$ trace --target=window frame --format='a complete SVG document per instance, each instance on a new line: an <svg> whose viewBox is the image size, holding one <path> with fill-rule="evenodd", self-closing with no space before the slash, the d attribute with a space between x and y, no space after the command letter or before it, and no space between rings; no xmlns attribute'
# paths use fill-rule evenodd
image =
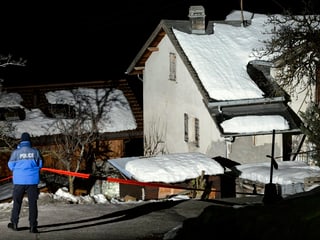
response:
<svg viewBox="0 0 320 240"><path fill-rule="evenodd" d="M176 81L176 54L172 52L170 52L169 55L169 80L174 81Z"/></svg>

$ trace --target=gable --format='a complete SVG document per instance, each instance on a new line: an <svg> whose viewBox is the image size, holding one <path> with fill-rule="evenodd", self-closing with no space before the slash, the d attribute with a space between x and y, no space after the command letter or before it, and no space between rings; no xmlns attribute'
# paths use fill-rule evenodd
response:
<svg viewBox="0 0 320 240"><path fill-rule="evenodd" d="M154 51L158 51L158 45L166 34L170 38L173 44L177 48L179 48L179 44L176 40L172 29L174 28L187 33L191 33L190 22L185 20L161 20L156 28L143 46L138 53L126 71L126 74L130 75L134 75L143 74L144 67L147 60ZM208 34L213 34L213 22L209 21L207 25L206 32Z"/></svg>

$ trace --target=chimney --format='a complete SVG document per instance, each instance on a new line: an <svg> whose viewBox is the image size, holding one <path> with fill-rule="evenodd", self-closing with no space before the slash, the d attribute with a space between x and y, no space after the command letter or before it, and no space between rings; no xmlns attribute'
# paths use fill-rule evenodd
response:
<svg viewBox="0 0 320 240"><path fill-rule="evenodd" d="M203 6L190 6L189 9L189 18L191 26L191 32L195 34L205 34L205 11Z"/></svg>

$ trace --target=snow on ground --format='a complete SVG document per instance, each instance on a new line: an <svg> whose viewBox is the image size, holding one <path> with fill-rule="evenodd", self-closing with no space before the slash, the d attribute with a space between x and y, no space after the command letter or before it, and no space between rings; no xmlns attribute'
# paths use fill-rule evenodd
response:
<svg viewBox="0 0 320 240"><path fill-rule="evenodd" d="M87 195L81 196L76 196L68 192L67 188L64 187L59 189L55 193L41 192L39 196L38 205L50 205L50 204L54 205L77 204L132 204L144 202L149 202L164 201L162 200L153 200L145 201L141 200L137 201L129 201L125 202L116 198L111 198L113 199L108 200L104 194ZM10 214L13 204L13 202L10 198L7 202L3 201L0 205L0 220L6 217L8 218ZM187 196L183 195L173 196L170 200L174 201L178 200L191 199ZM28 205L27 197L25 197L23 201L23 205L26 206Z"/></svg>

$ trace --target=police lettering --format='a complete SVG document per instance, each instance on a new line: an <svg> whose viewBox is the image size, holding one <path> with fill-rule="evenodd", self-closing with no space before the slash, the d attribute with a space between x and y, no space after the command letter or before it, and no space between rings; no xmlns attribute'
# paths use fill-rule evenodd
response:
<svg viewBox="0 0 320 240"><path fill-rule="evenodd" d="M27 159L34 158L34 153L30 152L32 153L20 153L19 156L20 159Z"/></svg>

